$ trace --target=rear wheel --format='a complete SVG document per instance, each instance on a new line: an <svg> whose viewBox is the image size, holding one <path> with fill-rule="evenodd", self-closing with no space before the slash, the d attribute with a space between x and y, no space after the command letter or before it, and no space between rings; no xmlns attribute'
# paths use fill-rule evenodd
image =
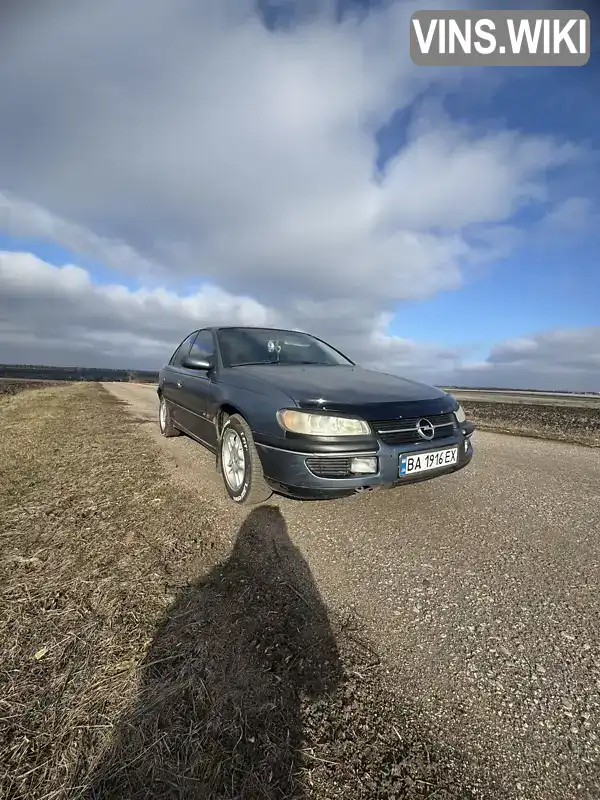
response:
<svg viewBox="0 0 600 800"><path fill-rule="evenodd" d="M168 438L180 435L181 432L173 425L169 406L165 398L161 396L159 406L159 425L161 434L165 437Z"/></svg>
<svg viewBox="0 0 600 800"><path fill-rule="evenodd" d="M273 492L265 481L261 463L254 442L251 430L246 421L240 415L236 414L228 418L224 424L219 447L219 463L224 485L229 496L235 503L253 505L266 501Z"/></svg>

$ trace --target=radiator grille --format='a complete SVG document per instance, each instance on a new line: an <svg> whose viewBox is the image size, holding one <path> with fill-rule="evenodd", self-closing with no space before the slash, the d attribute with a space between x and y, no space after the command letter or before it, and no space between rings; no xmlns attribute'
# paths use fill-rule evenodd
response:
<svg viewBox="0 0 600 800"><path fill-rule="evenodd" d="M434 441L452 436L455 431L455 414L449 413L420 417L371 422L373 427L384 442L391 445L402 444L424 443L426 441ZM417 431L417 425L420 419L426 419L434 426L434 435L432 440L424 440Z"/></svg>

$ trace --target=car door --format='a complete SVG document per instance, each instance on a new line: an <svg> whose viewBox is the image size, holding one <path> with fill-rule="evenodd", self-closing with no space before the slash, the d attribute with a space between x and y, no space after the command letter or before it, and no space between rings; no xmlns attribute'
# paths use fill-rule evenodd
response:
<svg viewBox="0 0 600 800"><path fill-rule="evenodd" d="M170 411L173 421L177 424L185 425L182 412L183 391L182 372L181 362L183 358L189 354L191 346L196 337L198 332L196 331L186 337L174 353L164 371L163 380L161 387L162 393L165 398L170 404Z"/></svg>
<svg viewBox="0 0 600 800"><path fill-rule="evenodd" d="M184 417L182 423L189 432L211 448L216 447L216 431L209 402L215 390L215 376L214 369L205 370L191 369L182 367L180 379L182 383L181 394L182 413ZM214 336L212 330L204 329L198 332L191 346L189 356L193 358L204 359L216 364Z"/></svg>

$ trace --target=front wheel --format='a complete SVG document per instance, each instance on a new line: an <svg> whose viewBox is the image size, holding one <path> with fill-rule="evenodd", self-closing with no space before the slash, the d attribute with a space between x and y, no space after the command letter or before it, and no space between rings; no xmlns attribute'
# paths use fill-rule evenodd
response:
<svg viewBox="0 0 600 800"><path fill-rule="evenodd" d="M219 457L219 462L224 484L229 497L235 502L242 504L253 505L266 501L273 492L265 481L261 463L254 442L251 430L246 421L240 415L236 414L228 418L224 424L220 442Z"/></svg>

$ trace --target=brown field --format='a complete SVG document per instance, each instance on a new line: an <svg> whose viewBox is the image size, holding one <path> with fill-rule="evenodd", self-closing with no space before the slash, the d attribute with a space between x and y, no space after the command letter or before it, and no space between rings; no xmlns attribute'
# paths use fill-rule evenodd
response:
<svg viewBox="0 0 600 800"><path fill-rule="evenodd" d="M460 758L427 740L396 705L376 650L352 618L336 616L325 607L303 557L291 542L276 506L260 507L246 516L233 545L218 532L212 503L170 481L158 447L121 403L97 384L79 383L23 393L3 399L0 468L0 653L0 796L12 800L179 798L301 798L355 800L371 798L474 797L465 786Z"/></svg>
<svg viewBox="0 0 600 800"><path fill-rule="evenodd" d="M497 391L470 389L447 389L461 401L513 404L562 406L572 408L600 409L600 395L556 393L532 392L512 390L495 390Z"/></svg>
<svg viewBox="0 0 600 800"><path fill-rule="evenodd" d="M13 395L26 390L45 388L49 388L63 385L62 381L27 379L0 378L0 397L4 395Z"/></svg>
<svg viewBox="0 0 600 800"><path fill-rule="evenodd" d="M467 415L481 430L569 442L600 448L600 407L539 404L533 403L488 402L466 399L461 401Z"/></svg>

